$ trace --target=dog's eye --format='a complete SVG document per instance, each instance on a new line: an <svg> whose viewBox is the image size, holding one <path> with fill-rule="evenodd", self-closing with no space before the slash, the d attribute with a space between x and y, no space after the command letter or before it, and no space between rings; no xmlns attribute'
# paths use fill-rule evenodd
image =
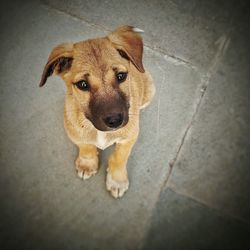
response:
<svg viewBox="0 0 250 250"><path fill-rule="evenodd" d="M75 84L79 89L84 91L88 91L90 87L88 83L84 80L82 80L80 81Z"/></svg>
<svg viewBox="0 0 250 250"><path fill-rule="evenodd" d="M127 73L125 72L119 72L119 74L118 72L116 76L118 81L120 83L126 80L127 76Z"/></svg>

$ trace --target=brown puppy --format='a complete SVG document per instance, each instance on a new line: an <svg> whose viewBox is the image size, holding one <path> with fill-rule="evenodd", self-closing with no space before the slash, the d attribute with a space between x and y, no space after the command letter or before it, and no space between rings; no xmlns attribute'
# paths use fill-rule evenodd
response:
<svg viewBox="0 0 250 250"><path fill-rule="evenodd" d="M101 38L84 41L77 43L68 43L59 45L53 49L45 66L41 79L40 86L44 85L48 77L54 73L59 75L65 81L67 88L65 103L64 122L65 129L69 137L79 148L79 155L75 163L79 178L87 179L96 173L98 169L98 153L97 148L104 149L112 144L116 143L115 149L109 159L107 172L106 185L107 188L115 198L122 196L128 188L129 184L126 167L127 161L133 146L137 139L139 131L139 110L149 104L154 94L154 86L150 74L145 71L142 63L143 45L139 29L128 26L123 26L112 32L109 36Z"/></svg>

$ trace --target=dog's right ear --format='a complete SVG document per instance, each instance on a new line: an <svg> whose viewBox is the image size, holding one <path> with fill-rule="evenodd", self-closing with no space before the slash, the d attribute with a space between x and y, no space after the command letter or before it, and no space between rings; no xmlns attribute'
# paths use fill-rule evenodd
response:
<svg viewBox="0 0 250 250"><path fill-rule="evenodd" d="M55 71L56 74L66 73L64 72L66 71L71 67L73 59L73 43L65 43L57 46L52 50L50 54L47 62L44 68L43 72L39 86L42 87L46 82L48 77L52 75Z"/></svg>

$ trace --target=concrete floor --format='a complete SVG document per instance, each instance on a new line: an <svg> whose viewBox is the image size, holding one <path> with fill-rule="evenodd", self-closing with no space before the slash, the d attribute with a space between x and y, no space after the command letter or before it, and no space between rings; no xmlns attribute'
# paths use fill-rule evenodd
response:
<svg viewBox="0 0 250 250"><path fill-rule="evenodd" d="M0 108L0 163L1 167L0 182L0 249L134 249L250 249L250 157L250 93L249 8L246 1L184 1L178 0L138 1L79 1L54 0L49 1L9 1L1 4L0 21L1 25ZM74 168L77 149L66 136L63 127L64 84L58 77L51 77L44 89L38 87L44 64L51 49L59 43L70 41L75 42L86 39L105 35L114 28L123 24L129 24L145 30L144 39L145 44L144 65L151 72L155 82L157 93L150 107L142 111L140 136L128 163L130 189L122 199L116 200L105 190L105 172L107 156L110 150L103 151L100 171L94 178L84 182L77 178Z"/></svg>

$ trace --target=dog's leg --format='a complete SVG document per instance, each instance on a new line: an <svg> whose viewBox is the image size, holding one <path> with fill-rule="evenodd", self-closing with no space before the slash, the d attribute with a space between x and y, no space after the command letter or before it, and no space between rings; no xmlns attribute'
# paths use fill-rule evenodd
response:
<svg viewBox="0 0 250 250"><path fill-rule="evenodd" d="M126 164L132 148L136 140L136 139L128 141L125 143L117 143L114 151L110 157L109 160L109 165L107 171L106 187L111 193L114 198L122 197L124 193L125 193L129 186L129 182L127 174Z"/></svg>
<svg viewBox="0 0 250 250"><path fill-rule="evenodd" d="M77 172L79 177L83 179L87 179L91 177L93 175L97 173L98 167L98 152L96 146L88 144L80 144L82 145L78 145L79 149L79 155L75 162Z"/></svg>

